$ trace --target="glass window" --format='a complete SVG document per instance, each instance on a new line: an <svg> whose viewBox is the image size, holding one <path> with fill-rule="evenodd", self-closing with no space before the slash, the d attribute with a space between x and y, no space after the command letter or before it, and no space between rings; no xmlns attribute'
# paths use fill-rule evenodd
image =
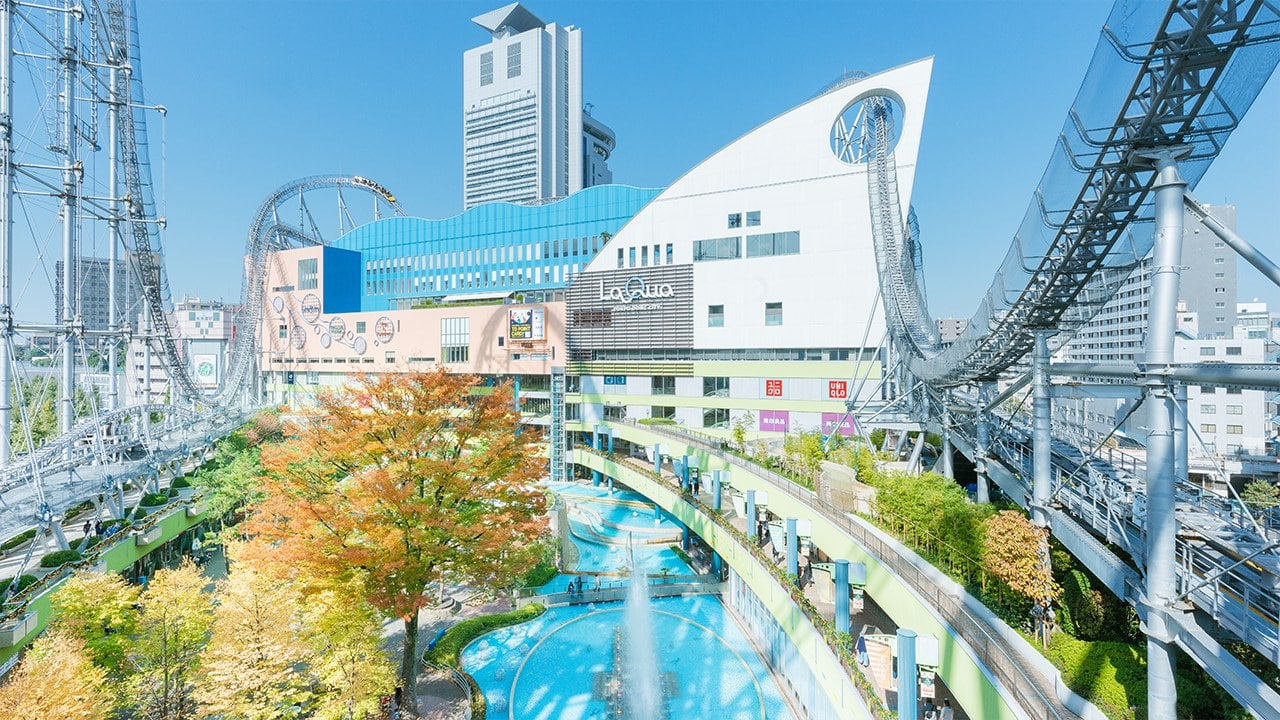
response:
<svg viewBox="0 0 1280 720"><path fill-rule="evenodd" d="M704 384L703 397L728 397L729 391L729 377L703 377Z"/></svg>
<svg viewBox="0 0 1280 720"><path fill-rule="evenodd" d="M1216 405L1212 404L1202 404L1200 407L1200 412L1203 414L1212 414L1216 413Z"/></svg>
<svg viewBox="0 0 1280 720"><path fill-rule="evenodd" d="M783 315L781 302L771 302L765 304L765 326L778 326L782 325Z"/></svg>
<svg viewBox="0 0 1280 720"><path fill-rule="evenodd" d="M507 78L514 78L520 76L521 72L521 47L519 42L515 42L507 47Z"/></svg>
<svg viewBox="0 0 1280 720"><path fill-rule="evenodd" d="M1217 264L1224 264L1225 262L1225 258L1223 257L1218 257L1214 259L1214 263Z"/></svg>
<svg viewBox="0 0 1280 720"><path fill-rule="evenodd" d="M708 305L708 327L724 327L724 305Z"/></svg>
<svg viewBox="0 0 1280 720"><path fill-rule="evenodd" d="M1243 415L1243 405L1226 405L1226 414L1231 415Z"/></svg>
<svg viewBox="0 0 1280 720"><path fill-rule="evenodd" d="M694 241L693 258L695 262L728 259L735 259L741 257L740 250L740 238L736 237L719 238Z"/></svg>
<svg viewBox="0 0 1280 720"><path fill-rule="evenodd" d="M493 52L483 52L480 57L480 85L485 86L493 83Z"/></svg>
<svg viewBox="0 0 1280 720"><path fill-rule="evenodd" d="M1242 356L1242 346L1228 346L1226 349L1226 355L1231 356Z"/></svg>
<svg viewBox="0 0 1280 720"><path fill-rule="evenodd" d="M673 244L669 242L666 246L666 264L673 264Z"/></svg>
<svg viewBox="0 0 1280 720"><path fill-rule="evenodd" d="M460 363L469 361L469 318L465 317L441 318L441 329L442 363Z"/></svg>
<svg viewBox="0 0 1280 720"><path fill-rule="evenodd" d="M651 417L659 419L674 419L675 415L675 408L672 406L651 406Z"/></svg>
<svg viewBox="0 0 1280 720"><path fill-rule="evenodd" d="M1218 272L1214 274L1215 279L1221 279L1225 277L1225 274L1222 272Z"/></svg>
<svg viewBox="0 0 1280 720"><path fill-rule="evenodd" d="M742 217L741 213L732 213L728 215L727 227L731 229L742 227Z"/></svg>
<svg viewBox="0 0 1280 720"><path fill-rule="evenodd" d="M386 351L384 357L386 363L395 363L395 351Z"/></svg>
<svg viewBox="0 0 1280 720"><path fill-rule="evenodd" d="M675 395L675 377L671 376L654 376L652 379L652 395Z"/></svg>
<svg viewBox="0 0 1280 720"><path fill-rule="evenodd" d="M759 226L761 221L761 213L758 211L748 211L746 214L746 226L750 227L753 226Z"/></svg>
<svg viewBox="0 0 1280 720"><path fill-rule="evenodd" d="M1228 434L1239 435L1243 434L1243 425L1238 425L1228 424L1226 427L1226 433Z"/></svg>
<svg viewBox="0 0 1280 720"><path fill-rule="evenodd" d="M357 321L355 324L355 332L358 334L362 334L366 332L366 321Z"/></svg>
<svg viewBox="0 0 1280 720"><path fill-rule="evenodd" d="M799 233L795 231L752 235L747 235L747 252L746 257L762 257L778 255L795 254L799 253Z"/></svg>
<svg viewBox="0 0 1280 720"><path fill-rule="evenodd" d="M1199 351L1201 356L1214 356L1216 353L1216 348L1209 346L1202 346Z"/></svg>
<svg viewBox="0 0 1280 720"><path fill-rule="evenodd" d="M723 428L728 427L729 421L729 410L726 408L711 408L704 410L703 428Z"/></svg>
<svg viewBox="0 0 1280 720"><path fill-rule="evenodd" d="M630 247L628 254L628 267L636 267L637 257L636 247Z"/></svg>
<svg viewBox="0 0 1280 720"><path fill-rule="evenodd" d="M1230 395L1235 394L1237 395L1242 394L1242 390L1238 388L1227 388L1226 394Z"/></svg>
<svg viewBox="0 0 1280 720"><path fill-rule="evenodd" d="M1200 431L1204 433L1216 433L1217 431L1216 424L1212 423L1202 423L1200 426Z"/></svg>
<svg viewBox="0 0 1280 720"><path fill-rule="evenodd" d="M286 324L280 324L278 330L278 338L284 339L288 337L288 329Z"/></svg>
<svg viewBox="0 0 1280 720"><path fill-rule="evenodd" d="M1218 388L1211 386L1200 386L1200 393L1215 394Z"/></svg>
<svg viewBox="0 0 1280 720"><path fill-rule="evenodd" d="M647 267L649 263L649 246L641 246L641 267Z"/></svg>
<svg viewBox="0 0 1280 720"><path fill-rule="evenodd" d="M617 253L617 268L624 268L624 252L622 248L618 248Z"/></svg>
<svg viewBox="0 0 1280 720"><path fill-rule="evenodd" d="M318 288L318 259L314 258L298 260L298 290L309 290Z"/></svg>

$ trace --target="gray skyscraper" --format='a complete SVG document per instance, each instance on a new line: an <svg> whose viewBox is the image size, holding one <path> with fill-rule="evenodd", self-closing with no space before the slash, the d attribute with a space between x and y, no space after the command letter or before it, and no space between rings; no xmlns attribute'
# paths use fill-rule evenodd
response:
<svg viewBox="0 0 1280 720"><path fill-rule="evenodd" d="M104 331L109 328L109 276L110 263L107 259L84 257L78 261L73 273L79 299L79 306L85 330ZM143 306L141 292L125 261L118 259L116 269L116 294L118 305L117 322L122 326L127 325L136 331L138 314ZM63 290L63 261L57 260L55 271L55 298L61 298ZM58 302L54 305L56 324L64 323L62 303Z"/></svg>
<svg viewBox="0 0 1280 720"><path fill-rule="evenodd" d="M468 208L484 202L501 201L524 203L565 196L589 186L613 181L606 163L616 141L611 129L584 111L582 95L582 32L575 27L543 22L518 2L473 18L475 23L490 33L492 42L464 53L464 205Z"/></svg>

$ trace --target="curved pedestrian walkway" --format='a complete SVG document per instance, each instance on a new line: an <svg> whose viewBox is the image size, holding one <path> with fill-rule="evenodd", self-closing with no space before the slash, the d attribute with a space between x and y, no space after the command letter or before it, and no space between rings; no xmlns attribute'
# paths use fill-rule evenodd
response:
<svg viewBox="0 0 1280 720"><path fill-rule="evenodd" d="M996 685L1008 694L1022 715L1033 720L1069 720L1078 717L1094 720L1105 718L1101 711L1068 688L1056 668L1021 637L959 585L902 544L869 523L830 505L808 490L775 473L725 452L719 441L694 436L669 428L613 423L603 423L614 430L615 437L645 448L661 443L664 454L695 456L701 469L730 469L734 489L745 489L753 477L761 488L787 496L774 505L794 505L798 516L824 522L886 570L931 610L939 623L964 646L967 653L980 663ZM569 426L573 429L589 431L589 426ZM894 609L894 602L881 602L888 609Z"/></svg>

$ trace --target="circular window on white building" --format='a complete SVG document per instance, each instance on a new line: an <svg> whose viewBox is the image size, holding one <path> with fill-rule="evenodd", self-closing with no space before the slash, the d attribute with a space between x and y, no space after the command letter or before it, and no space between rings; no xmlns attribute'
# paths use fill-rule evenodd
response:
<svg viewBox="0 0 1280 720"><path fill-rule="evenodd" d="M869 162L876 154L879 147L885 155L892 153L898 142L903 111L901 103L888 95L871 95L856 101L848 106L837 118L832 128L830 141L832 151L839 160L847 164L861 164Z"/></svg>

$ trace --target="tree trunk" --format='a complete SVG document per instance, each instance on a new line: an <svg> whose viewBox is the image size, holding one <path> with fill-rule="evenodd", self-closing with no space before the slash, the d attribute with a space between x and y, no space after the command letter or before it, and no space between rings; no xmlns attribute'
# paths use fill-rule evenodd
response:
<svg viewBox="0 0 1280 720"><path fill-rule="evenodd" d="M400 675L400 686L402 690L402 706L410 717L417 717L418 711L416 685L419 664L417 654L419 620L416 608L404 622L404 633L403 654Z"/></svg>

